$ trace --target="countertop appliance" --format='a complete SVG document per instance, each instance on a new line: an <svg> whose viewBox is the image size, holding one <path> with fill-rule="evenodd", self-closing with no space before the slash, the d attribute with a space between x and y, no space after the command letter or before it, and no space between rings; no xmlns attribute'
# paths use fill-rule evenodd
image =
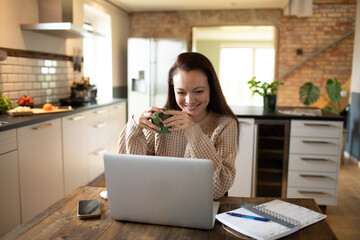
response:
<svg viewBox="0 0 360 240"><path fill-rule="evenodd" d="M90 102L96 102L97 88L95 85L80 84L76 84L72 86L71 87L71 94L69 98L65 98L59 99L61 105L64 106L69 106L69 105L73 107L78 106L82 106Z"/></svg>

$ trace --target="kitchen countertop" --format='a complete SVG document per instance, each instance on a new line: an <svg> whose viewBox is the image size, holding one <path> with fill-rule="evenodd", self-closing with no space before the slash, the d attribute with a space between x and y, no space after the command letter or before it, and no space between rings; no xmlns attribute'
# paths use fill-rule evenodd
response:
<svg viewBox="0 0 360 240"><path fill-rule="evenodd" d="M269 119L267 120L289 120L293 119L304 120L317 120L340 121L344 121L343 117L329 112L324 110L318 109L295 107L278 107L275 112L264 112L263 107L243 106L230 106L233 111L237 117L242 118ZM0 115L0 122L6 122L8 123L0 126L0 132L3 131L26 126L31 124L38 123L73 114L91 109L105 106L121 102L126 101L126 99L119 99L113 99L106 101L97 101L97 103L74 108L74 111L57 113L41 114L37 115L25 116L18 116L14 117L7 114ZM290 112L294 111L294 110L298 111L305 110L305 111L312 110L318 111L320 114L315 116L309 115L297 115L289 113Z"/></svg>
<svg viewBox="0 0 360 240"><path fill-rule="evenodd" d="M344 117L329 112L321 109L313 108L291 107L277 107L275 112L264 112L263 107L243 106L230 106L235 115L240 118L253 118L257 119L280 120L290 120L294 119L303 120L319 120L340 121L344 121ZM301 110L308 114L310 115L300 115ZM314 115L308 112L318 112L318 115Z"/></svg>
<svg viewBox="0 0 360 240"><path fill-rule="evenodd" d="M56 113L41 114L26 116L11 116L7 114L0 114L0 122L7 122L6 124L0 125L0 132L21 127L50 120L78 113L84 111L101 107L109 105L126 101L126 99L114 98L114 99L103 101L99 100L95 103L90 103L86 105L79 107L75 107L73 111Z"/></svg>

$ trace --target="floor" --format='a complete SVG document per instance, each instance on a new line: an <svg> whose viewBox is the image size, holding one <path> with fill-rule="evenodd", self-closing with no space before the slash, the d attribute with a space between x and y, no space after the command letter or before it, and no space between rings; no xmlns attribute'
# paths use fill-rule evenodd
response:
<svg viewBox="0 0 360 240"><path fill-rule="evenodd" d="M340 173L338 189L338 195L337 206L327 206L326 211L327 218L326 220L334 233L339 240L356 240L360 239L360 167L349 160L350 159L345 158L344 162L340 168ZM103 179L95 186L101 187L105 187L107 182Z"/></svg>
<svg viewBox="0 0 360 240"><path fill-rule="evenodd" d="M349 160L345 158L344 164L341 165L340 169L340 173L338 189L338 195L337 206L328 206L326 212L327 217L327 221L337 238L340 240L360 239L360 167L356 165Z"/></svg>

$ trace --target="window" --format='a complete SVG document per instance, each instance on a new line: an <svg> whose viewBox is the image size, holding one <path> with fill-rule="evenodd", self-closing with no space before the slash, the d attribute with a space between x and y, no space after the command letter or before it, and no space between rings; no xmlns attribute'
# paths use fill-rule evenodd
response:
<svg viewBox="0 0 360 240"><path fill-rule="evenodd" d="M93 27L93 29L97 31L101 30L105 37L100 36L89 38L84 38L83 42L84 60L84 76L90 78L90 83L97 86L97 99L109 99L113 97L112 88L112 60L111 27L111 18L109 15L102 12L85 4L84 7L84 16L87 22L87 27Z"/></svg>
<svg viewBox="0 0 360 240"><path fill-rule="evenodd" d="M223 47L220 51L220 72L219 77L223 92L229 105L238 106L262 106L263 102L262 97L257 94L253 96L247 83L253 76L256 76L258 80L269 82L273 82L274 70L274 48L262 48L252 47Z"/></svg>

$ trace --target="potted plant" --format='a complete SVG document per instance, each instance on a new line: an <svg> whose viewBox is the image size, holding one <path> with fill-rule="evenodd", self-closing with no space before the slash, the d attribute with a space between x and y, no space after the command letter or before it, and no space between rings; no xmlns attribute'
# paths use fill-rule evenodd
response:
<svg viewBox="0 0 360 240"><path fill-rule="evenodd" d="M253 96L256 93L263 97L264 109L265 112L270 112L275 111L278 87L284 83L282 81L276 80L270 83L258 81L256 81L256 77L255 76L247 83L250 84L249 90L251 88Z"/></svg>
<svg viewBox="0 0 360 240"><path fill-rule="evenodd" d="M340 104L341 92L341 85L335 77L334 80L330 79L327 80L326 85L326 89L328 96L322 96L327 100L328 104L324 109L336 114L340 114L341 108ZM299 91L300 97L300 101L305 105L309 105L315 103L319 98L321 96L319 88L312 83L308 82L301 86L301 87Z"/></svg>

